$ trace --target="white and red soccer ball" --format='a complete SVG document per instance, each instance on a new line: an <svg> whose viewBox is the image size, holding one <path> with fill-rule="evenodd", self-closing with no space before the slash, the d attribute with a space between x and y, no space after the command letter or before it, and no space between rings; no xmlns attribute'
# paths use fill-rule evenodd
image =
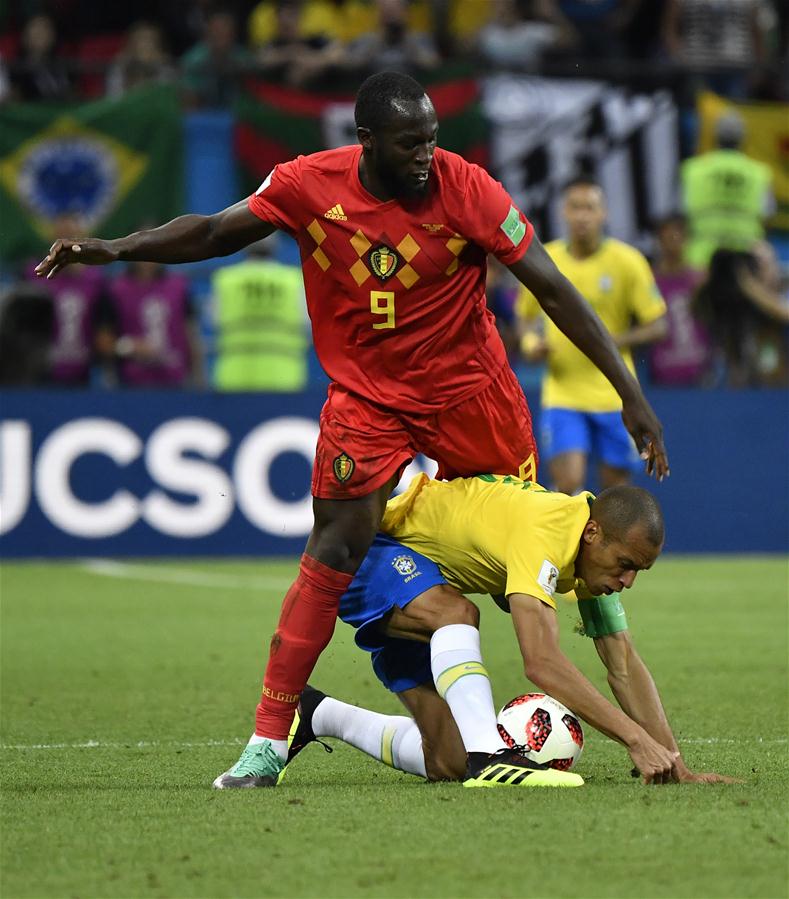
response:
<svg viewBox="0 0 789 899"><path fill-rule="evenodd" d="M578 718L566 707L548 695L541 693L529 693L514 698L500 710L497 721L499 733L508 746L523 745L529 750L528 758L539 763L547 764L552 768L565 771L571 769L581 756L584 742L582 727Z"/></svg>

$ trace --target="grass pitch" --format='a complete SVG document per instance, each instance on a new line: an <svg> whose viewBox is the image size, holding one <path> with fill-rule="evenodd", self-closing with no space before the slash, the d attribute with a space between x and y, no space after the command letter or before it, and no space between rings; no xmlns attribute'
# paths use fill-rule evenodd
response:
<svg viewBox="0 0 789 899"><path fill-rule="evenodd" d="M209 789L212 778L234 762L251 728L268 638L296 563L4 564L2 572L2 895L9 897L522 897L787 897L787 873L787 567L785 559L665 559L641 577L626 601L635 642L654 674L689 766L742 776L743 785L646 787L631 778L625 750L586 727L586 750L579 769L588 782L581 790L468 791L455 784L431 785L391 770L338 743L330 756L316 746L304 751L278 789L220 793ZM399 704L373 678L367 657L353 648L350 629L341 624L312 681L340 698L387 712L400 712ZM498 703L527 689L508 616L483 599L482 640ZM573 633L574 614L570 605L561 612L565 650L604 689L604 679L591 642Z"/></svg>

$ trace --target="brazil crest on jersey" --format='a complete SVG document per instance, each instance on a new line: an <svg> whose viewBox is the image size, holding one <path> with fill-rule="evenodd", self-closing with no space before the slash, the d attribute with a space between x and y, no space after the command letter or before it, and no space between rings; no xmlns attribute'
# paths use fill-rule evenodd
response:
<svg viewBox="0 0 789 899"><path fill-rule="evenodd" d="M481 168L450 152L435 150L427 195L419 199L380 201L365 190L357 173L362 147L352 146L301 157L276 167L247 203L255 215L294 236L300 248L307 300L316 351L327 374L345 388L395 410L427 414L455 405L485 388L506 362L505 351L485 302L486 253L494 253L506 266L523 257L533 237L533 229L502 186Z"/></svg>

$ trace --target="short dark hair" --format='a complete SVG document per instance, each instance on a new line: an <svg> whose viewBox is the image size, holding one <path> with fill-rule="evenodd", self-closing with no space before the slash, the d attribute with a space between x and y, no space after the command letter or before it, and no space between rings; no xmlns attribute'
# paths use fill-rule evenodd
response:
<svg viewBox="0 0 789 899"><path fill-rule="evenodd" d="M653 546L659 546L663 543L665 530L663 515L658 502L654 495L646 489L628 485L609 488L601 492L592 503L591 517L600 524L607 538L623 540L634 526L638 525L643 527L647 538Z"/></svg>
<svg viewBox="0 0 789 899"><path fill-rule="evenodd" d="M391 115L393 105L399 102L411 102L421 100L426 94L424 87L410 76L395 71L384 71L368 77L362 84L357 93L354 115L356 126L366 128L374 132L385 126Z"/></svg>
<svg viewBox="0 0 789 899"><path fill-rule="evenodd" d="M603 192L602 186L598 179L588 173L580 173L569 180L562 186L562 195L575 187L593 187Z"/></svg>

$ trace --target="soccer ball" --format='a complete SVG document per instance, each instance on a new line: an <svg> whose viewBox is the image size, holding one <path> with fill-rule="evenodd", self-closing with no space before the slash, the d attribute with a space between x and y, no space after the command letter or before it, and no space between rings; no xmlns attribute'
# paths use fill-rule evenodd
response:
<svg viewBox="0 0 789 899"><path fill-rule="evenodd" d="M523 745L530 750L528 758L539 763L546 764L555 769L570 770L581 756L584 741L582 727L578 718L563 705L548 695L541 693L529 693L514 698L500 710L497 720L497 726L502 738L508 746Z"/></svg>

